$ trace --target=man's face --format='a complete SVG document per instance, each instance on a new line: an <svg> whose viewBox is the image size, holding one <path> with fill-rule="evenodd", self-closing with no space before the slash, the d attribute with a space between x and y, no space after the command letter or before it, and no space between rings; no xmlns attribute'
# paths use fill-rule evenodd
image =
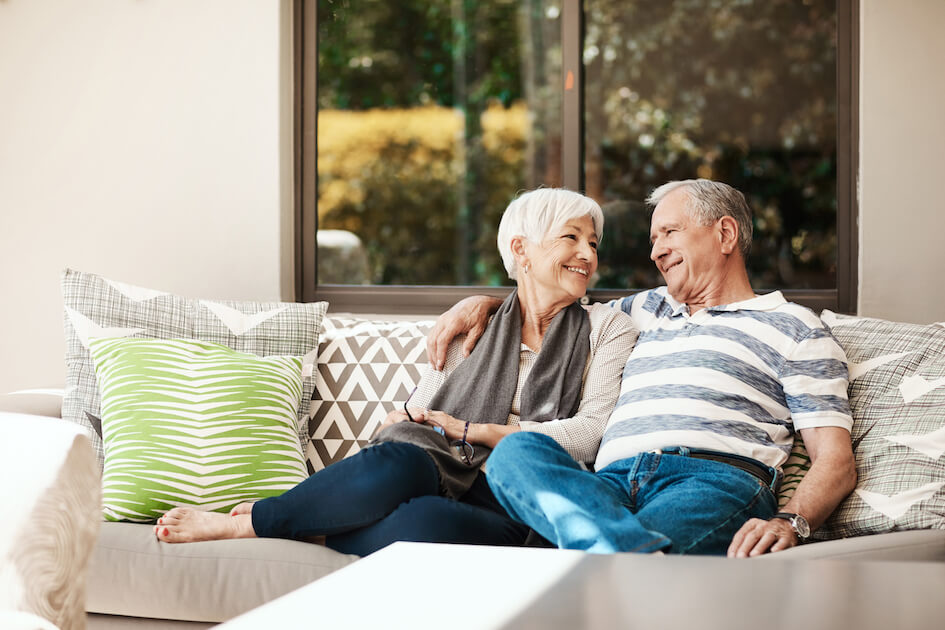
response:
<svg viewBox="0 0 945 630"><path fill-rule="evenodd" d="M655 208L651 223L651 257L666 282L669 294L680 303L699 303L722 279L724 257L722 253L717 224L702 226L691 218L686 208L687 194L684 189L677 189L666 196Z"/></svg>

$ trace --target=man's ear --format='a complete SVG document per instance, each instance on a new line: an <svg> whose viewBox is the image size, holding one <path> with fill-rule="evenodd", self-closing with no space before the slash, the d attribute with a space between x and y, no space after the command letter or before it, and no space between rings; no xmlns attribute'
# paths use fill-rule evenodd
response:
<svg viewBox="0 0 945 630"><path fill-rule="evenodd" d="M718 223L718 232L722 253L726 255L730 254L737 250L738 246L738 225L736 220L730 216L723 216Z"/></svg>

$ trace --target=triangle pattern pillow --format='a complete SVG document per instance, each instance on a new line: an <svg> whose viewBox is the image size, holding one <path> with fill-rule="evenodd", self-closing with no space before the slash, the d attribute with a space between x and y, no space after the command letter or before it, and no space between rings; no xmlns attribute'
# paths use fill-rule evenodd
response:
<svg viewBox="0 0 945 630"><path fill-rule="evenodd" d="M260 357L235 351L225 346L193 340L163 340L128 338L98 338L90 341L90 349L101 386L102 422L105 456L102 487L104 519L111 521L151 522L174 506L191 506L206 510L227 512L239 503L279 495L308 477L297 435L297 409L303 394L302 380L303 358L291 356Z"/></svg>
<svg viewBox="0 0 945 630"><path fill-rule="evenodd" d="M433 328L434 321L379 321L348 317L326 317L318 347L315 394L311 403L310 438L306 455L310 471L314 472L357 452L367 444L374 431L390 411L405 401L414 390L426 368L426 335Z"/></svg>
<svg viewBox="0 0 945 630"><path fill-rule="evenodd" d="M822 527L814 533L816 538L829 539L913 529L945 529L945 327L899 323L870 318L846 316L824 311L821 316L848 356L850 385L848 391L853 417L852 438L858 476L857 486Z"/></svg>
<svg viewBox="0 0 945 630"><path fill-rule="evenodd" d="M166 292L129 285L91 274L67 269L63 272L61 282L64 305L64 323L66 343L66 385L62 408L62 417L86 428L101 465L104 461L103 442L92 429L87 414L101 418L100 396L89 348L91 339L114 337L173 339L195 339L223 345L238 351L259 356L285 355L304 356L315 351L322 322L328 307L328 302L300 303L221 301L184 298ZM309 404L315 381L308 375L303 380L303 392L297 411L298 437L303 453L307 447Z"/></svg>

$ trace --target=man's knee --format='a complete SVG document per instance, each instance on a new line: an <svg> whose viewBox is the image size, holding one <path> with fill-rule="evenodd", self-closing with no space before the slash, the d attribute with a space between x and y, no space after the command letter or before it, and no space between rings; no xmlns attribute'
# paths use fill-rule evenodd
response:
<svg viewBox="0 0 945 630"><path fill-rule="evenodd" d="M522 431L507 436L501 440L488 459L487 468L489 479L494 475L501 476L508 474L515 474L519 467L526 464L541 450L558 444L550 437L538 433Z"/></svg>

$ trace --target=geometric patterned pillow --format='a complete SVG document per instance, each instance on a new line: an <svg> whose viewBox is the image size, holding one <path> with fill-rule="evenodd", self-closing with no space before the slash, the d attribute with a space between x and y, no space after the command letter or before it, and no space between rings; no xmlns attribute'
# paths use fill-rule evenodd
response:
<svg viewBox="0 0 945 630"><path fill-rule="evenodd" d="M321 323L328 306L327 302L307 303L210 301L184 298L164 292L141 288L112 281L97 275L66 269L62 275L66 348L66 384L61 417L86 428L101 467L104 462L104 449L101 438L94 432L85 412L101 419L100 395L93 364L88 347L89 340L98 337L143 337L161 339L194 339L223 345L240 352L263 356L287 355L303 357L317 348ZM305 453L308 439L308 405L314 385L314 378L303 379L303 394L298 410L298 430L300 446Z"/></svg>
<svg viewBox="0 0 945 630"><path fill-rule="evenodd" d="M427 366L425 345L427 333L432 329L434 321L374 321L350 317L325 317L316 362L315 390L309 422L310 438L306 455L310 472L314 472L354 454L366 445L374 431L390 411L401 406L415 388Z"/></svg>
<svg viewBox="0 0 945 630"><path fill-rule="evenodd" d="M857 487L815 534L816 538L826 539L913 529L945 529L945 373L945 328L839 315L824 310L822 318L845 351L849 362L850 382L848 393L854 420L852 435L858 475Z"/></svg>

